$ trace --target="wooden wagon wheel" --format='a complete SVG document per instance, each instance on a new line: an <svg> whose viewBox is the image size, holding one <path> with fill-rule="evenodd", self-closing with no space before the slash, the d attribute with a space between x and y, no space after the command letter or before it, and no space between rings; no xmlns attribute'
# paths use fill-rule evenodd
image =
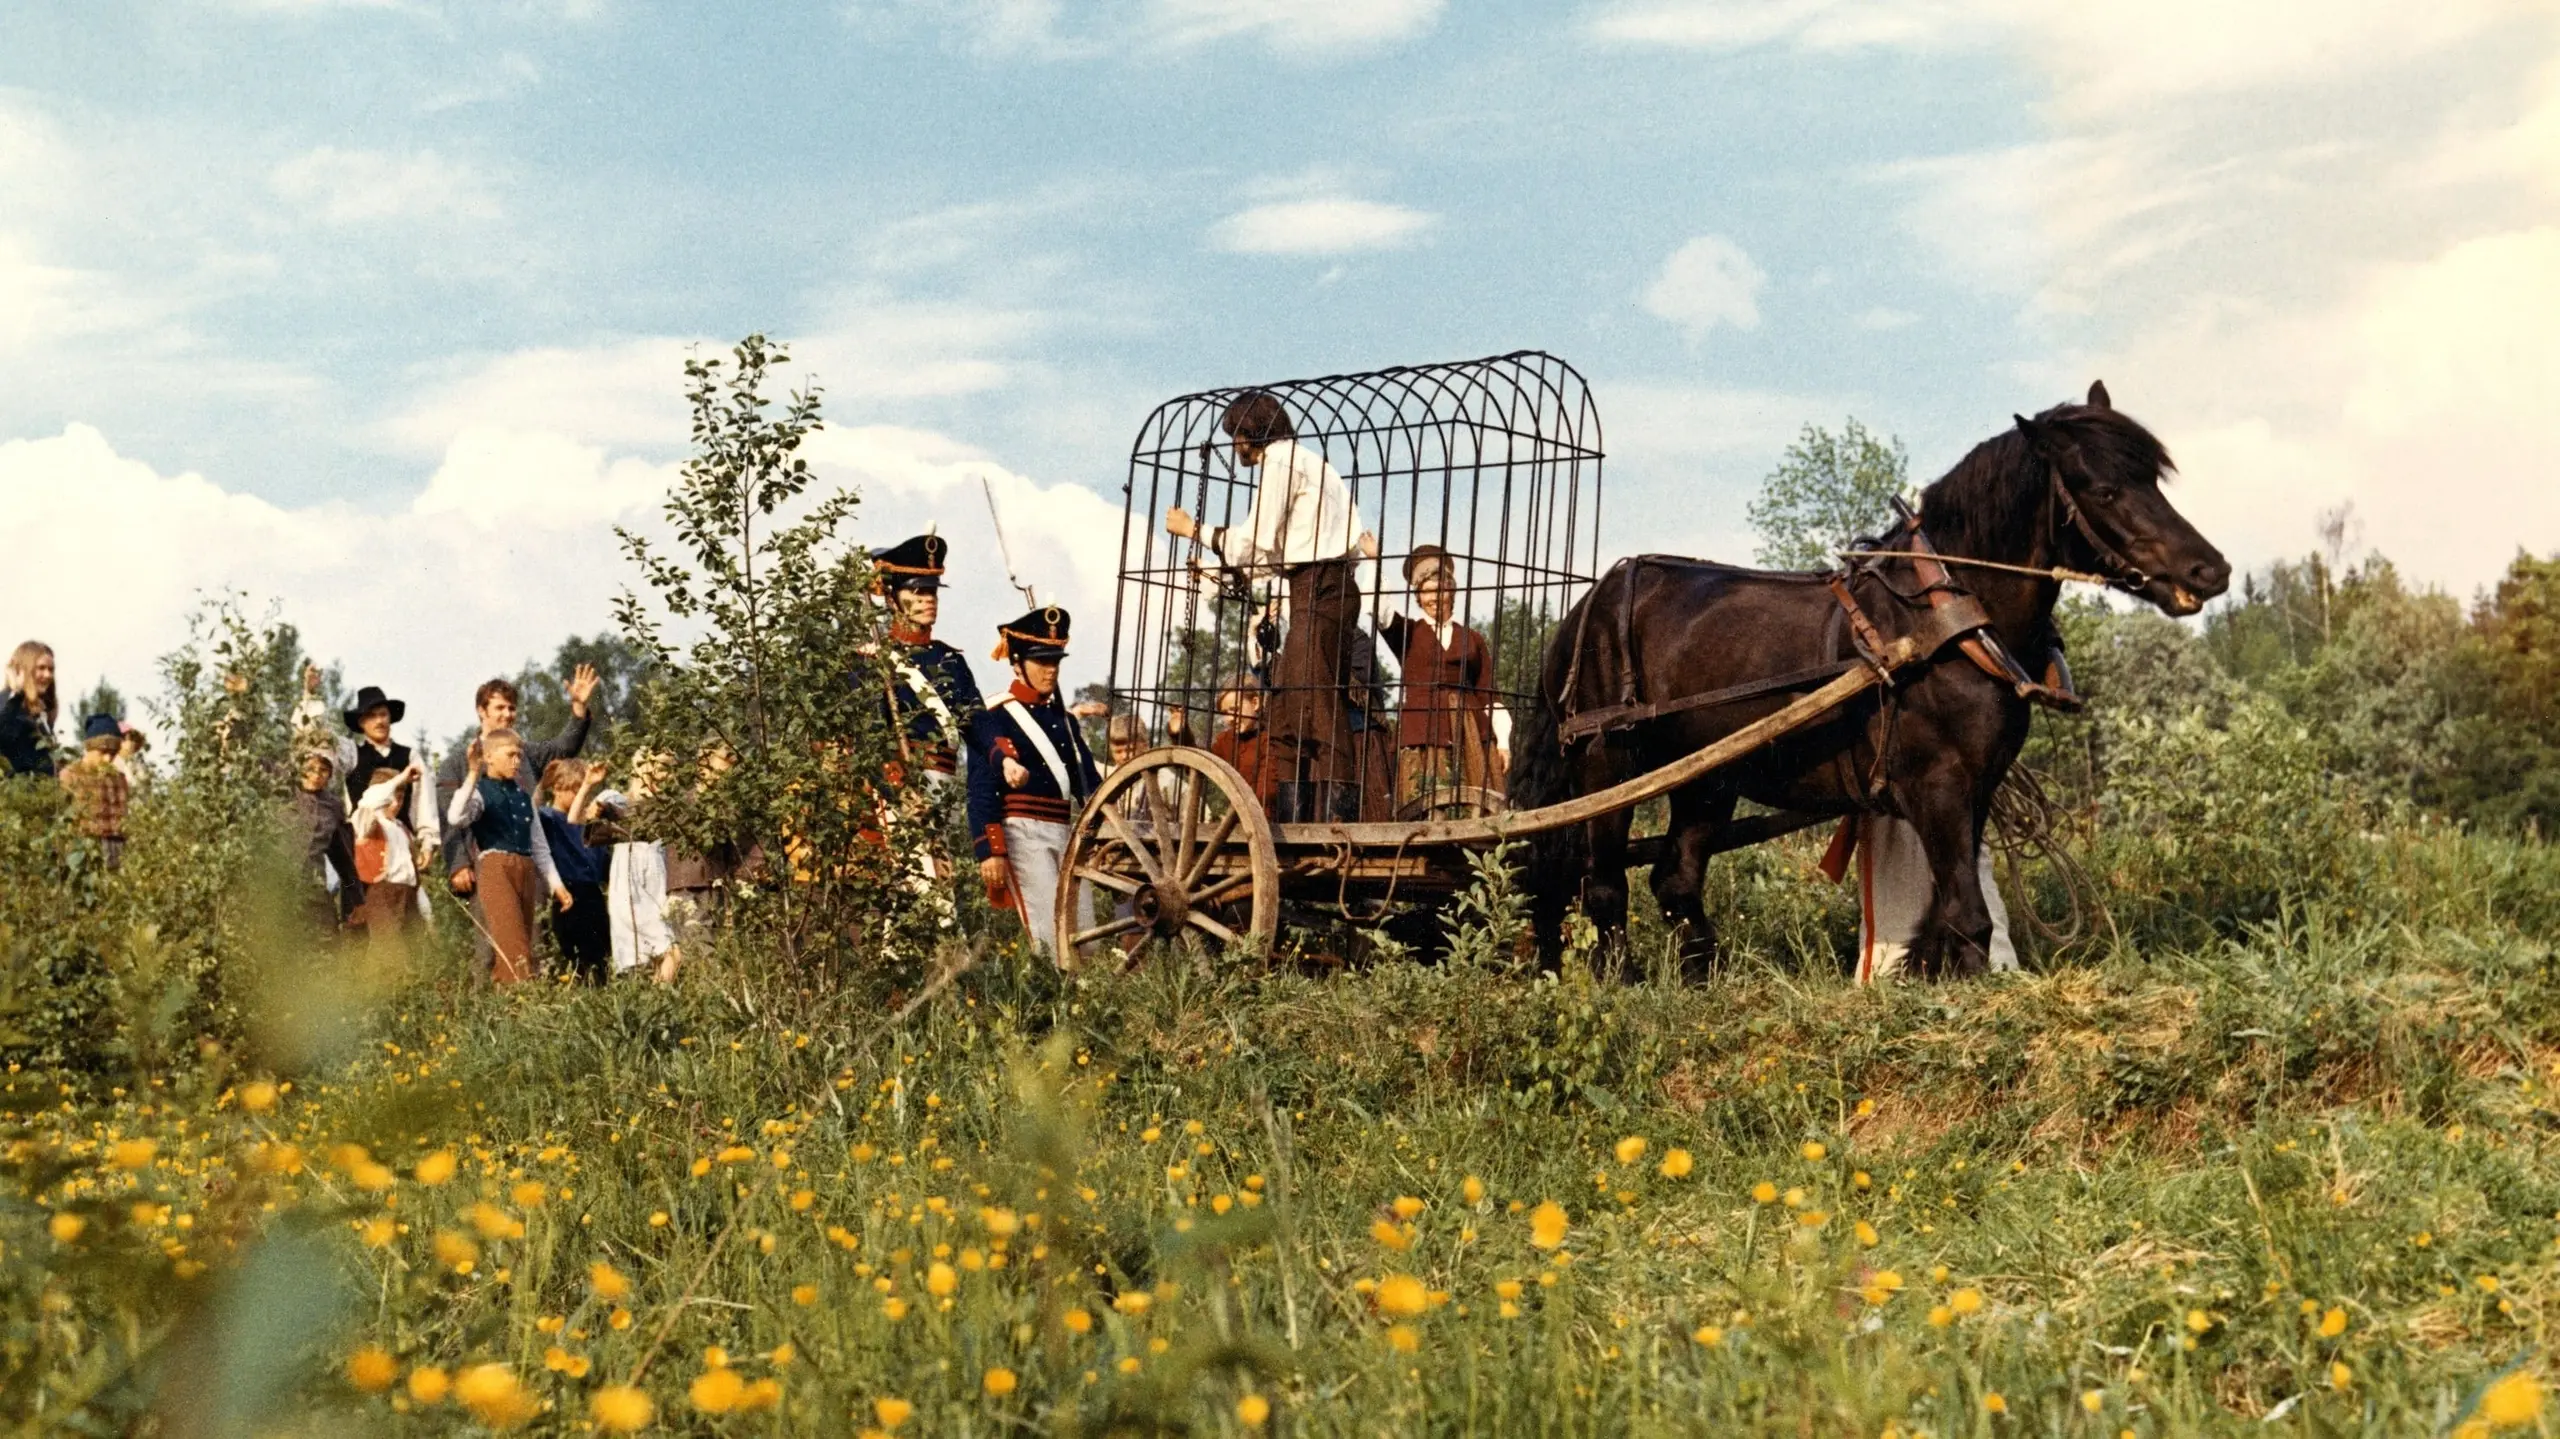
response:
<svg viewBox="0 0 2560 1439"><path fill-rule="evenodd" d="M1241 773L1205 749L1177 746L1151 749L1113 771L1089 800L1069 840L1057 898L1061 964L1072 965L1082 945L1137 932L1169 939L1188 928L1228 945L1248 936L1268 941L1276 935L1280 903L1277 853L1269 820ZM1127 901L1127 913L1098 923L1076 911L1081 882Z"/></svg>

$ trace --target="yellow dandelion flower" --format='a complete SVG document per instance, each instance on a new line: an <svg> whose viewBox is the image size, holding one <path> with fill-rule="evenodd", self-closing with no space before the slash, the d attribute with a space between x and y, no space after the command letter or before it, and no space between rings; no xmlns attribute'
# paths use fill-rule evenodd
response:
<svg viewBox="0 0 2560 1439"><path fill-rule="evenodd" d="M368 1160L352 1167L349 1172L350 1181L359 1189L377 1193L391 1189L396 1182L396 1176L387 1166Z"/></svg>
<svg viewBox="0 0 2560 1439"><path fill-rule="evenodd" d="M397 1224L389 1215L378 1215L360 1222L357 1231L360 1239L368 1248L387 1248L396 1236Z"/></svg>
<svg viewBox="0 0 2560 1439"><path fill-rule="evenodd" d="M1269 1420L1272 1406L1265 1397L1257 1393L1248 1393L1238 1400L1235 1411L1238 1421L1247 1428L1259 1428Z"/></svg>
<svg viewBox="0 0 2560 1439"><path fill-rule="evenodd" d="M1401 1252L1409 1248L1411 1241L1406 1231L1390 1220L1380 1219L1373 1222L1370 1228L1370 1234L1374 1241L1388 1249Z"/></svg>
<svg viewBox="0 0 2560 1439"><path fill-rule="evenodd" d="M958 1286L958 1273L946 1262L936 1261L929 1266L925 1282L927 1292L937 1298L950 1296Z"/></svg>
<svg viewBox="0 0 2560 1439"><path fill-rule="evenodd" d="M1872 1224L1864 1220L1858 1220L1853 1227L1854 1236L1861 1246L1872 1247L1880 1243L1880 1236Z"/></svg>
<svg viewBox="0 0 2560 1439"><path fill-rule="evenodd" d="M882 1302L882 1311L885 1317L894 1322L902 1319L909 1312L909 1305L903 1298L892 1296Z"/></svg>
<svg viewBox="0 0 2560 1439"><path fill-rule="evenodd" d="M133 1138L119 1141L110 1146L108 1153L109 1162L115 1169L136 1170L149 1166L156 1156L158 1147L156 1141L148 1138Z"/></svg>
<svg viewBox="0 0 2560 1439"><path fill-rule="evenodd" d="M2352 1386L2353 1372L2345 1362L2333 1361L2329 1367L2328 1380L2333 1389L2342 1391Z"/></svg>
<svg viewBox="0 0 2560 1439"><path fill-rule="evenodd" d="M1410 1220L1420 1214L1427 1206L1423 1200L1414 1196L1407 1195L1396 1198L1391 1205L1392 1210L1399 1219Z"/></svg>
<svg viewBox="0 0 2560 1439"><path fill-rule="evenodd" d="M277 1086L265 1081L254 1081L241 1087L237 1096L240 1106L248 1112L262 1113L274 1108L278 1101L279 1093Z"/></svg>
<svg viewBox="0 0 2560 1439"><path fill-rule="evenodd" d="M1531 1244L1538 1249L1553 1250L1562 1244L1569 1228L1569 1218L1564 1207L1551 1199L1540 1203L1530 1214Z"/></svg>
<svg viewBox="0 0 2560 1439"><path fill-rule="evenodd" d="M525 1181L514 1186L510 1192L510 1198L519 1208L530 1209L537 1208L547 1202L549 1196L547 1188L539 1182Z"/></svg>
<svg viewBox="0 0 2560 1439"><path fill-rule="evenodd" d="M1519 1280L1505 1279L1494 1284L1494 1290L1498 1298L1504 1300L1517 1300L1523 1292L1524 1287Z"/></svg>
<svg viewBox="0 0 2560 1439"><path fill-rule="evenodd" d="M1641 1159L1647 1148L1647 1140L1641 1136L1630 1135L1620 1139L1614 1147L1614 1153L1618 1163L1622 1165L1632 1165Z"/></svg>
<svg viewBox="0 0 2560 1439"><path fill-rule="evenodd" d="M1773 1182L1763 1181L1754 1186L1751 1192L1751 1196L1755 1203L1765 1205L1773 1203L1779 1198L1779 1192Z"/></svg>
<svg viewBox="0 0 2560 1439"><path fill-rule="evenodd" d="M885 1429L894 1430L901 1426L913 1413L913 1405L908 1401L898 1398L878 1398L873 1403L873 1411L880 1426Z"/></svg>
<svg viewBox="0 0 2560 1439"><path fill-rule="evenodd" d="M1694 1330L1691 1337L1699 1345L1710 1348L1720 1347L1725 1337L1723 1329L1717 1325L1705 1324Z"/></svg>
<svg viewBox="0 0 2560 1439"><path fill-rule="evenodd" d="M597 1298L609 1302L617 1301L628 1297L632 1291L632 1282L609 1262L599 1260L590 1265L589 1275L590 1285Z"/></svg>
<svg viewBox="0 0 2560 1439"><path fill-rule="evenodd" d="M398 1376L399 1368L397 1362L388 1352L377 1346L367 1345L353 1352L347 1360L345 1371L349 1384L365 1393L377 1393L389 1388Z"/></svg>
<svg viewBox="0 0 2560 1439"><path fill-rule="evenodd" d="M1819 1142L1809 1141L1800 1146L1800 1155L1808 1162L1819 1162L1827 1156L1827 1147Z"/></svg>
<svg viewBox="0 0 2560 1439"><path fill-rule="evenodd" d="M1067 1310L1061 1317L1061 1321L1070 1332L1080 1335L1089 1333L1094 1325L1094 1316L1082 1307L1075 1307Z"/></svg>
<svg viewBox="0 0 2560 1439"><path fill-rule="evenodd" d="M1133 1290L1116 1295L1112 1305L1118 1312L1134 1317L1146 1314L1152 1305L1152 1297L1147 1291Z"/></svg>
<svg viewBox="0 0 2560 1439"><path fill-rule="evenodd" d="M1798 1224L1809 1230L1822 1228L1830 1217L1825 1210L1805 1210L1796 1216Z"/></svg>
<svg viewBox="0 0 2560 1439"><path fill-rule="evenodd" d="M812 1283L802 1283L792 1288L790 1295L794 1304L800 1307L811 1307L816 1303L820 1295L819 1287Z"/></svg>
<svg viewBox="0 0 2560 1439"><path fill-rule="evenodd" d="M1808 1201L1805 1190L1800 1187L1789 1187L1782 1197L1785 1206L1791 1209L1802 1209Z"/></svg>
<svg viewBox="0 0 2560 1439"><path fill-rule="evenodd" d="M736 1408L744 1395L746 1385L744 1379L734 1370L725 1366L716 1366L706 1370L693 1380L688 1391L689 1402L698 1411L713 1415L724 1414Z"/></svg>
<svg viewBox="0 0 2560 1439"><path fill-rule="evenodd" d="M652 1423L655 1416L654 1402L645 1391L630 1385L608 1385L596 1391L589 1401L589 1415L599 1429L609 1433L624 1434L635 1433Z"/></svg>
<svg viewBox="0 0 2560 1439"><path fill-rule="evenodd" d="M1930 1308L1927 1314L1927 1321L1931 1327L1944 1328L1952 1324L1955 1317L1951 1309L1944 1305L1938 1305Z"/></svg>
<svg viewBox="0 0 2560 1439"><path fill-rule="evenodd" d="M1667 1178L1675 1179L1686 1178L1694 1169L1694 1159L1690 1152L1683 1148L1675 1147L1667 1151L1658 1168L1658 1173Z"/></svg>
<svg viewBox="0 0 2560 1439"><path fill-rule="evenodd" d="M2481 1274L2475 1280L2475 1285L2485 1293L2497 1293L2501 1287L2501 1282L2498 1276L2491 1274Z"/></svg>
<svg viewBox="0 0 2560 1439"><path fill-rule="evenodd" d="M458 1168L457 1157L450 1151L438 1151L420 1158L413 1167L413 1178L420 1184L432 1187L442 1185L453 1178Z"/></svg>
<svg viewBox="0 0 2560 1439"><path fill-rule="evenodd" d="M2214 1320L2208 1312L2200 1309L2190 1309L2185 1316L2186 1327L2193 1333L2200 1335L2209 1331L2214 1325Z"/></svg>
<svg viewBox="0 0 2560 1439"><path fill-rule="evenodd" d="M2482 1394L2478 1404L2477 1414L2497 1428L2518 1428L2535 1422L2543 1413L2545 1406L2545 1392L2539 1380L2530 1373L2519 1371L2497 1381Z"/></svg>
<svg viewBox="0 0 2560 1439"><path fill-rule="evenodd" d="M453 1390L455 1399L485 1424L497 1428L513 1427L538 1412L539 1404L525 1389L509 1367L499 1363L485 1363L465 1369L455 1376Z"/></svg>
<svg viewBox="0 0 2560 1439"><path fill-rule="evenodd" d="M1428 1290L1417 1277L1407 1274L1391 1274L1380 1280L1376 1288L1375 1302L1382 1313L1401 1318L1415 1317L1425 1312L1429 1304Z"/></svg>
<svg viewBox="0 0 2560 1439"><path fill-rule="evenodd" d="M1462 1179L1461 1194L1464 1203L1471 1206L1481 1203L1485 1196L1486 1190L1481 1180L1472 1174Z"/></svg>
<svg viewBox="0 0 2560 1439"><path fill-rule="evenodd" d="M1018 1387L1018 1376L1010 1368L996 1367L986 1371L982 1379L982 1386L988 1395L1000 1398L1011 1395Z"/></svg>
<svg viewBox="0 0 2560 1439"><path fill-rule="evenodd" d="M2342 1307L2332 1307L2322 1315L2318 1327L2319 1334L2325 1338L2334 1338L2344 1333L2348 1325L2348 1316Z"/></svg>
<svg viewBox="0 0 2560 1439"><path fill-rule="evenodd" d="M1984 1296L1977 1288L1966 1287L1958 1289L1948 1296L1948 1307L1956 1317L1968 1317L1979 1312L1984 1307Z"/></svg>
<svg viewBox="0 0 2560 1439"><path fill-rule="evenodd" d="M729 1165L751 1162L756 1158L756 1151L749 1146L733 1145L723 1148L715 1157L720 1164Z"/></svg>
<svg viewBox="0 0 2560 1439"><path fill-rule="evenodd" d="M2007 1406L2004 1396L1995 1391L1984 1396L1983 1407L1986 1412L1994 1414L2006 1414Z"/></svg>
<svg viewBox="0 0 2560 1439"><path fill-rule="evenodd" d="M422 1405L434 1405L443 1401L451 1387L451 1379L443 1368L432 1364L419 1366L410 1373L407 1383L408 1394L413 1401Z"/></svg>
<svg viewBox="0 0 2560 1439"><path fill-rule="evenodd" d="M1410 1354L1417 1352L1420 1346L1419 1334L1409 1326L1400 1324L1389 1327L1385 1336L1390 1347L1399 1353Z"/></svg>
<svg viewBox="0 0 2560 1439"><path fill-rule="evenodd" d="M647 1221L651 1228L662 1228L668 1226L670 1222L670 1216L666 1211L661 1210L652 1212Z"/></svg>
<svg viewBox="0 0 2560 1439"><path fill-rule="evenodd" d="M467 1236L455 1231L440 1231L433 1237L431 1245L438 1262L459 1273L468 1273L476 1262L479 1252L477 1245Z"/></svg>
<svg viewBox="0 0 2560 1439"><path fill-rule="evenodd" d="M2092 1389L2083 1392L2080 1398L2081 1407L2090 1414L2096 1414L2102 1411L2105 1401L2105 1396L2102 1390Z"/></svg>
<svg viewBox="0 0 2560 1439"><path fill-rule="evenodd" d="M468 1212L470 1221L483 1238L493 1241L522 1238L525 1231L522 1222L497 1207L484 1201L474 1204Z"/></svg>
<svg viewBox="0 0 2560 1439"><path fill-rule="evenodd" d="M1871 1176L1866 1170L1853 1171L1851 1182L1854 1188L1863 1191L1871 1189L1873 1181Z"/></svg>

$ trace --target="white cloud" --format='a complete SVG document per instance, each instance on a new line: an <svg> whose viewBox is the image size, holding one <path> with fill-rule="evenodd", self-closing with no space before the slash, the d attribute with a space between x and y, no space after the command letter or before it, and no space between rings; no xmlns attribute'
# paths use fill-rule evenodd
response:
<svg viewBox="0 0 2560 1439"><path fill-rule="evenodd" d="M1687 241L1669 257L1641 300L1646 312L1680 326L1694 342L1722 323L1749 330L1759 324L1757 297L1766 282L1766 275L1736 243L1721 235L1703 235Z"/></svg>
<svg viewBox="0 0 2560 1439"><path fill-rule="evenodd" d="M1862 312L1856 321L1860 328L1877 331L1887 331L1905 328L1917 322L1920 317L1911 311L1885 306L1877 306Z"/></svg>
<svg viewBox="0 0 2560 1439"><path fill-rule="evenodd" d="M1165 44L1186 46L1248 36L1258 37L1277 54L1288 55L1370 48L1412 39L1433 27L1445 7L1445 0L1148 0L1146 21Z"/></svg>
<svg viewBox="0 0 2560 1439"><path fill-rule="evenodd" d="M1422 237L1436 221L1435 215L1407 207L1371 201L1336 197L1285 201L1257 205L1219 221L1209 232L1213 245L1235 253L1286 255L1333 255L1405 248Z"/></svg>
<svg viewBox="0 0 2560 1439"><path fill-rule="evenodd" d="M1057 0L869 0L847 10L855 24L873 25L913 19L960 35L971 48L990 55L1048 60L1140 59L1234 41L1255 41L1282 60L1323 60L1363 53L1413 39L1432 29L1445 9L1447 0L1121 0L1070 7Z"/></svg>
<svg viewBox="0 0 2560 1439"><path fill-rule="evenodd" d="M446 365L413 402L384 426L394 443L416 450L441 451L465 431L474 428L558 432L589 443L629 448L655 448L683 442L688 428L681 376L688 342L678 338L652 337L584 347L542 347Z"/></svg>
<svg viewBox="0 0 2560 1439"><path fill-rule="evenodd" d="M1760 482L1807 423L1827 423L1858 408L1845 398L1659 381L1600 383L1594 392L1605 413L1611 489L1604 508L1604 524L1613 536L1640 535L1626 548L1692 554L1747 563L1755 543L1744 513Z"/></svg>
<svg viewBox="0 0 2560 1439"><path fill-rule="evenodd" d="M181 638L181 618L205 592L237 587L281 602L316 654L344 658L353 676L406 691L414 718L442 733L462 724L472 684L547 651L569 633L603 628L623 572L608 525L635 515L668 472L646 485L599 453L543 437L478 437L458 447L426 491L402 510L374 514L336 503L288 509L190 473L167 476L117 451L95 428L75 424L56 437L0 443L0 488L20 521L12 565L0 569L0 609L57 647L67 676L112 678L128 692L156 692L155 661Z"/></svg>
<svg viewBox="0 0 2560 1439"><path fill-rule="evenodd" d="M315 655L344 661L352 683L381 683L409 701L412 722L442 737L466 722L473 685L549 652L566 636L610 627L612 598L633 580L612 526L658 531L657 507L677 467L646 462L552 432L475 427L456 435L426 485L396 508L373 512L338 503L288 508L189 473L166 475L118 451L96 428L74 424L55 437L0 442L0 488L14 515L11 563L0 567L0 614L58 649L68 684L109 677L128 693L156 693L156 660L182 639L182 618L204 593L241 588L260 606L277 600ZM978 477L993 485L1018 557L1044 600L1076 608L1093 638L1077 676L1099 678L1108 656L1107 623L1119 532L1118 505L1072 483L1040 484L977 450L930 431L863 425L821 431L804 445L821 490L850 483L864 495L855 533L864 544L885 544L934 525L953 541L954 587L946 600L945 632L981 663L995 624L1020 610L1005 584Z"/></svg>
<svg viewBox="0 0 2560 1439"><path fill-rule="evenodd" d="M344 225L403 219L446 217L490 218L499 210L485 180L474 169L427 150L405 155L322 146L278 164L269 175L270 187L281 199L331 224Z"/></svg>
<svg viewBox="0 0 2560 1439"><path fill-rule="evenodd" d="M2550 0L2458 0L2414 8L2393 0L2166 0L2146 6L2095 7L2053 0L1631 0L1592 14L1587 30L1599 42L1730 50L1763 44L1819 49L1865 44L2009 54L2043 85L2042 136L1969 153L1917 157L1868 175L1902 202L1904 226L1953 280L2016 301L2023 403L2074 392L2096 374L2171 445L2187 478L2177 500L2242 565L2309 548L2319 510L2352 499L2376 544L2420 577L2464 590L2492 579L2516 546L2560 547L2560 495L2549 482L2560 443L2560 327L2560 78L2560 4Z"/></svg>
<svg viewBox="0 0 2560 1439"><path fill-rule="evenodd" d="M1606 42L1726 51L1785 41L1816 49L1842 49L1884 46L1930 47L1966 41L1982 28L1975 13L1992 7L1959 0L1644 0L1605 8L1588 18L1591 35Z"/></svg>

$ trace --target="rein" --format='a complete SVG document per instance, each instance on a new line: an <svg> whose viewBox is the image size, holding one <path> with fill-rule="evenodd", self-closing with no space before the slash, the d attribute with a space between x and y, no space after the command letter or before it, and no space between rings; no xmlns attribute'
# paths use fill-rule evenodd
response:
<svg viewBox="0 0 2560 1439"><path fill-rule="evenodd" d="M2058 567L2043 568L1943 554L1923 555L1908 551L1852 550L1835 552L1835 558L1847 560L1902 560L1929 559L1946 566L1963 566L2008 572L2065 583L2082 583L2110 587L2125 587L2128 581L2094 573Z"/></svg>

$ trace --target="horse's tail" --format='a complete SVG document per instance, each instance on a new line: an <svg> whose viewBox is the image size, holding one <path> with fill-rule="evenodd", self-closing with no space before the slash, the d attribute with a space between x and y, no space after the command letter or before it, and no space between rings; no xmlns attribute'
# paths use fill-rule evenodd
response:
<svg viewBox="0 0 2560 1439"><path fill-rule="evenodd" d="M1531 913L1541 955L1552 964L1562 953L1563 920L1577 894L1585 863L1583 825L1573 825L1528 836L1521 881L1531 898ZM1514 742L1507 796L1512 809L1532 809L1571 799L1574 777L1562 744L1557 706L1541 682Z"/></svg>

